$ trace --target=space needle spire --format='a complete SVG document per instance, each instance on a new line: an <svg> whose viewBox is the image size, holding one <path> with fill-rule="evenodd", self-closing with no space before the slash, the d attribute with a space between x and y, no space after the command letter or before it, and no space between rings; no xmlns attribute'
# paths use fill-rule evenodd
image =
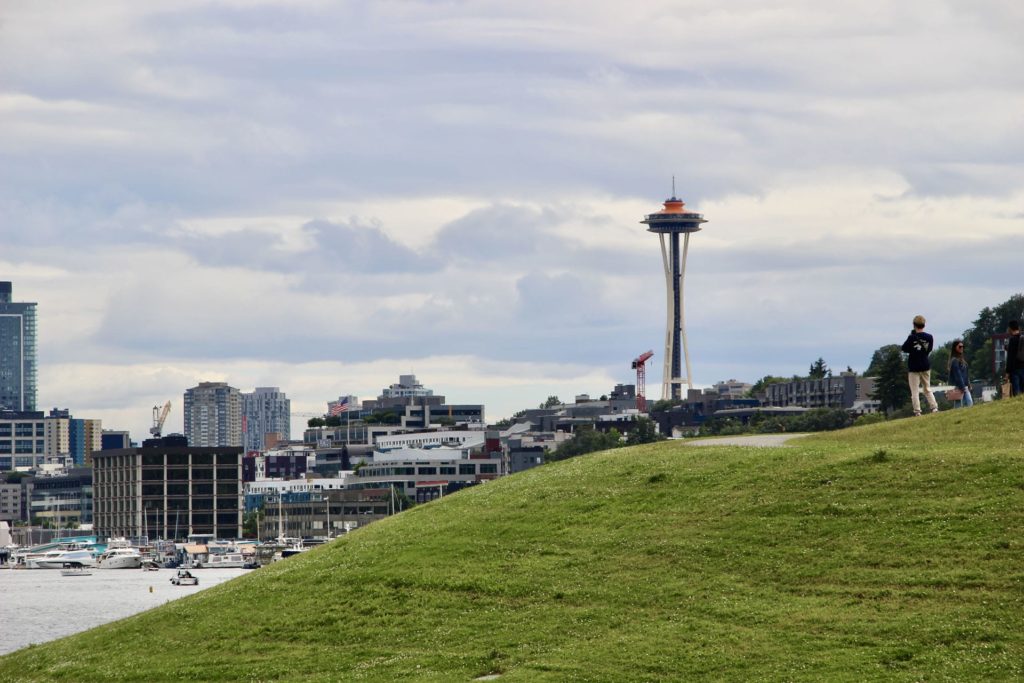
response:
<svg viewBox="0 0 1024 683"><path fill-rule="evenodd" d="M702 214L688 210L683 201L675 197L675 179L673 175L673 190L671 198L666 200L661 211L647 215L641 223L648 225L648 231L659 234L666 285L666 318L665 351L663 357L662 399L682 399L682 386L692 389L692 375L685 330L684 301L684 279L690 234L701 230L701 225L706 222ZM680 251L680 235L684 236Z"/></svg>

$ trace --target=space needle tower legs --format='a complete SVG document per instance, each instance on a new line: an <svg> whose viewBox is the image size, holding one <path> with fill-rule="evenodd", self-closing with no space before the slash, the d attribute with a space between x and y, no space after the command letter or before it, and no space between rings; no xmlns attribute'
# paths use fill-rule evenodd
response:
<svg viewBox="0 0 1024 683"><path fill-rule="evenodd" d="M685 331L684 300L684 281L690 233L698 231L706 221L701 214L688 211L684 203L674 196L666 200L661 211L649 215L641 222L648 225L648 231L659 234L666 285L666 319L665 350L663 366L662 399L682 399L682 385L692 389L692 372ZM682 251L680 252L680 234L683 238ZM685 363L685 376L682 371Z"/></svg>

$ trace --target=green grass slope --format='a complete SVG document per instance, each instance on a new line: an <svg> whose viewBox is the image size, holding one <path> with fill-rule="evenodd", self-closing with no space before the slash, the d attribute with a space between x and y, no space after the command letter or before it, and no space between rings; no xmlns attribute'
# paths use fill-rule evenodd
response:
<svg viewBox="0 0 1024 683"><path fill-rule="evenodd" d="M135 617L0 658L0 680L462 681L493 674L501 681L849 680L1021 680L1024 671L1024 399L799 439L786 448L688 447L678 441L589 455L477 487L362 529L348 538Z"/></svg>

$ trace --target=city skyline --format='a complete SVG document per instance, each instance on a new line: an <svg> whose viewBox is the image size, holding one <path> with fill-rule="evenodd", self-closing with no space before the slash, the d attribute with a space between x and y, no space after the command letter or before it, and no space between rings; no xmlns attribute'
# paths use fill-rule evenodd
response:
<svg viewBox="0 0 1024 683"><path fill-rule="evenodd" d="M660 252L638 220L669 195L674 174L677 194L713 220L687 273L686 323L696 385L801 373L820 355L834 368L865 369L875 348L904 338L914 314L924 314L937 341L953 339L979 312L1017 292L1017 256L1024 248L1024 158L1018 113L1024 99L1021 9L997 1L939 8L924 2L858 7L841 3L633 3L332 4L270 1L255 4L107 0L80 6L18 5L0 8L0 280L13 281L18 300L38 302L38 408L63 407L139 438L148 432L152 405L174 402L165 432L182 431L181 393L200 381L224 381L244 391L279 385L297 412L317 412L340 394L374 395L400 374L413 373L457 403L485 403L489 419L498 419L553 395L604 394L616 383L632 383L631 358L661 346L665 302ZM655 355L648 380L660 382L661 353Z"/></svg>

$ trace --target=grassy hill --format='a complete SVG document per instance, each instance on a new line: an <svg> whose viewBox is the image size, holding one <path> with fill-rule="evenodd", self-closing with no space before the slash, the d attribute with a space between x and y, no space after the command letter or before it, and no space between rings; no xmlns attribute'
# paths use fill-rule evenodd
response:
<svg viewBox="0 0 1024 683"><path fill-rule="evenodd" d="M1021 680L1024 669L1024 399L799 439L786 448L688 447L678 441L600 453L544 467L468 490L365 528L335 543L129 619L0 658L0 680L278 680L459 681L496 673L499 681L849 680Z"/></svg>

